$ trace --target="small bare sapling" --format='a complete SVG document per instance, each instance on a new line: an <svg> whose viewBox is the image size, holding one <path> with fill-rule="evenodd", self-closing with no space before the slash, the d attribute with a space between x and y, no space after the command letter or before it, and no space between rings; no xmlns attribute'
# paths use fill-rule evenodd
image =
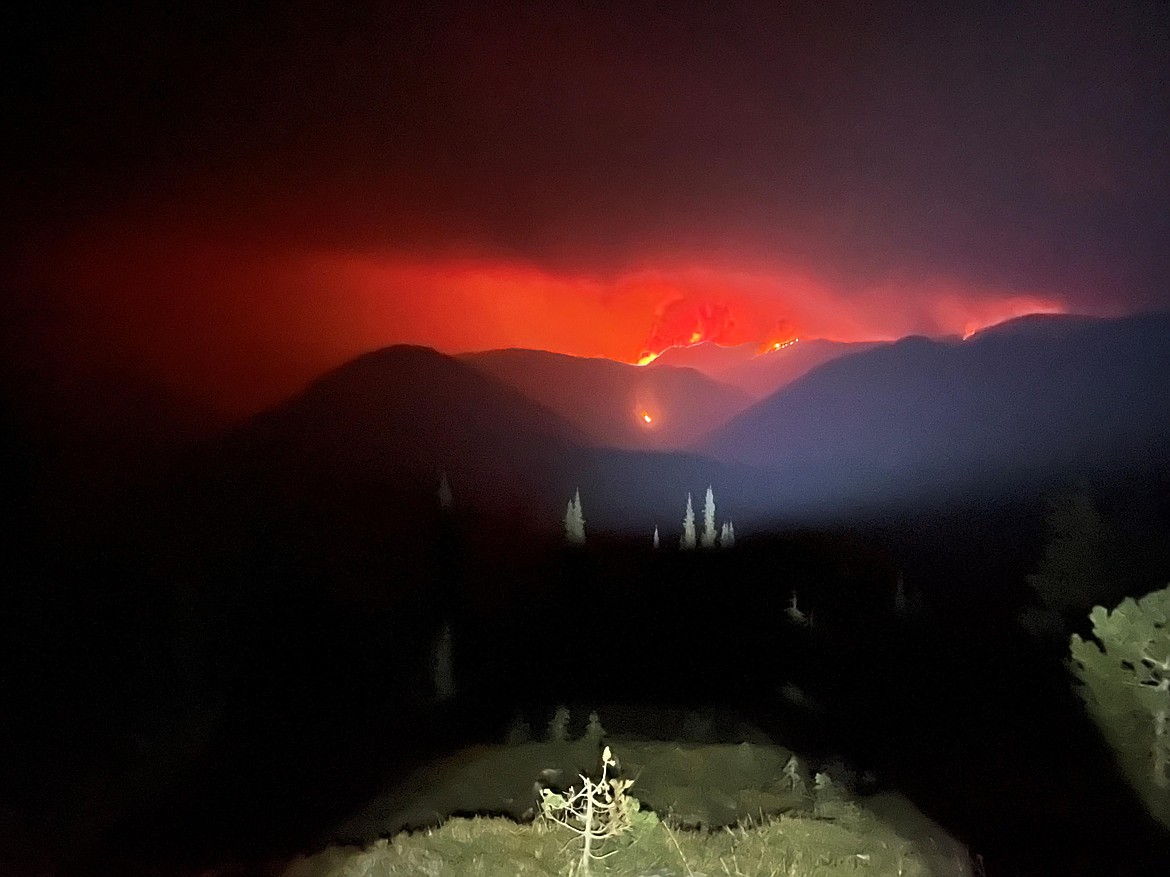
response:
<svg viewBox="0 0 1170 877"><path fill-rule="evenodd" d="M602 752L602 769L600 779L596 782L581 774L581 789L570 788L564 795L549 789L540 789L540 813L543 820L568 829L581 839L581 856L577 864L577 875L590 875L591 862L603 860L617 851L598 853L598 846L606 839L618 836L630 830L639 805L636 799L626 794L633 780L610 777L609 770L616 769L617 763L607 745Z"/></svg>

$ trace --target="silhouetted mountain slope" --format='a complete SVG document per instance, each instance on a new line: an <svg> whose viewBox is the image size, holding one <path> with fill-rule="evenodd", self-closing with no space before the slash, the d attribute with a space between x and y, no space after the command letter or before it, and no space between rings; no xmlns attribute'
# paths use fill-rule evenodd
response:
<svg viewBox="0 0 1170 877"><path fill-rule="evenodd" d="M747 467L728 467L696 455L597 447L591 437L556 413L462 360L419 347L393 347L362 356L322 377L296 397L242 425L213 450L204 468L219 479L211 504L226 503L250 521L275 516L298 516L304 520L347 520L349 531L387 532L397 526L428 527L436 521L438 473L448 472L457 513L511 516L521 527L557 538L566 501L580 488L589 532L624 528L649 535L657 522L665 540L680 526L688 490L700 501L708 483L739 503L749 494L762 502L768 494ZM495 530L484 537L506 542L509 534ZM662 379L669 387L672 376L668 370Z"/></svg>
<svg viewBox="0 0 1170 877"><path fill-rule="evenodd" d="M536 529L555 534L567 499L580 487L589 527L651 532L656 523L664 540L675 539L688 491L699 501L707 484L714 485L721 515L742 522L810 521L922 499L943 499L1039 488L1058 479L1113 467L1148 464L1170 444L1170 399L1162 387L1170 368L1170 316L1156 315L1109 321L1068 319L1005 327L961 341L915 337L830 361L742 414L686 454L597 446L606 429L622 432L612 400L647 369L526 351L501 351L454 359L424 348L396 347L368 354L328 374L290 401L248 423L227 444L236 460L227 471L253 474L308 503L353 507L353 491L379 515L434 515L437 474L446 470L460 508L478 513L508 511ZM518 380L537 382L542 396L567 408L579 401L573 418L585 422L591 409L610 421L591 433L484 371L483 363ZM719 385L695 382L692 374L661 368L664 395L695 385L714 392ZM716 402L704 397L694 408Z"/></svg>
<svg viewBox="0 0 1170 877"><path fill-rule="evenodd" d="M870 349L884 342L838 342L821 339L808 339L778 350L763 353L734 366L719 375L721 380L744 390L758 399L768 396L786 386L823 363Z"/></svg>
<svg viewBox="0 0 1170 877"><path fill-rule="evenodd" d="M1170 433L1170 399L1165 380L1170 371L1170 315L1154 314L1115 320L1056 318L1012 324L959 341L933 341L919 336L830 362L743 413L704 442L701 449L720 459L783 470L811 491L819 484L824 494L907 495L921 489L984 485L998 477L1056 471L1065 467L1118 465L1159 452Z"/></svg>
<svg viewBox="0 0 1170 877"><path fill-rule="evenodd" d="M757 354L758 344L749 343L732 346L724 346L709 341L690 345L668 348L648 365L652 368L691 368L708 375L717 377L730 370L751 360Z"/></svg>
<svg viewBox="0 0 1170 877"><path fill-rule="evenodd" d="M262 467L283 469L288 475L306 467L358 474L395 483L420 477L437 486L438 472L448 471L454 484L483 486L513 484L520 490L542 480L556 461L589 438L554 412L498 381L457 360L425 347L395 346L365 354L323 376L294 398L252 419L232 437L231 445Z"/></svg>
<svg viewBox="0 0 1170 877"><path fill-rule="evenodd" d="M1098 327L1109 321L1105 318L1086 315L1038 313L1015 318L978 330L966 340L991 336L1039 339L1057 337L1066 335L1071 331Z"/></svg>
<svg viewBox="0 0 1170 877"><path fill-rule="evenodd" d="M755 399L760 399L777 391L819 365L840 357L863 351L883 342L838 342L821 339L806 339L778 350L760 353L758 345L753 343L734 346L722 346L709 342L667 349L649 365L651 371L669 368L694 369L726 385L735 386Z"/></svg>
<svg viewBox="0 0 1170 877"><path fill-rule="evenodd" d="M635 450L680 448L691 444L749 406L753 398L738 388L719 383L694 370L665 367L649 369L601 358L583 358L535 350L509 349L467 354L459 359L509 384L531 398L556 411L599 445ZM651 417L649 424L642 418L645 413Z"/></svg>

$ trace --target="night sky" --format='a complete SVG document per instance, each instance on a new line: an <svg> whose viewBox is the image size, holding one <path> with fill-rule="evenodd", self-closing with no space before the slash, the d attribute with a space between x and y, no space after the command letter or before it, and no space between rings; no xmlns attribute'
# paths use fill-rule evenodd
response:
<svg viewBox="0 0 1170 877"><path fill-rule="evenodd" d="M521 345L630 361L696 335L728 343L815 336L849 340L960 332L1033 310L1118 314L1170 305L1170 7L1162 2L1014 4L873 3L627 3L335 4L142 4L116 12L84 4L38 2L3 11L6 334L72 366L123 363L226 408L244 412L284 397L319 372L363 351L398 342L424 343L448 352Z"/></svg>

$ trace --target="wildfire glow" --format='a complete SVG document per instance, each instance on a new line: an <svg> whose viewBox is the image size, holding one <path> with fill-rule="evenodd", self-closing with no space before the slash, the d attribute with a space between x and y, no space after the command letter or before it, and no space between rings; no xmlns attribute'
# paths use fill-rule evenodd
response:
<svg viewBox="0 0 1170 877"><path fill-rule="evenodd" d="M147 371L237 414L246 414L286 398L318 374L366 351L401 343L426 345L451 354L498 348L527 348L650 365L666 350L696 342L774 353L795 337L843 341L891 340L911 334L967 334L1023 314L1065 311L1063 302L1044 293L980 287L945 277L918 281L893 278L883 285L841 291L817 277L770 264L753 273L720 266L673 265L618 274L562 273L534 263L482 256L418 256L403 252L361 253L348 249L297 249L277 255L257 251L235 239L190 237L170 224L132 220L87 228L54 253L29 279L48 288L76 290L78 312L103 321L92 337L107 337ZM639 399L624 415L648 433L660 427L657 400ZM258 357L270 365L261 381L238 379L253 372ZM295 296L278 295L274 290L288 288ZM171 291L167 298L155 295L160 287Z"/></svg>
<svg viewBox="0 0 1170 877"><path fill-rule="evenodd" d="M690 290L686 292L671 288L659 290L663 296L655 308L654 322L637 361L640 366L648 364L664 351L673 347L686 347L707 342L727 346L745 342L750 336L750 328L743 323L742 315L733 316L730 304L721 297L712 297L701 290Z"/></svg>
<svg viewBox="0 0 1170 877"><path fill-rule="evenodd" d="M653 422L653 418L647 411L643 411L641 415L642 420L648 425Z"/></svg>
<svg viewBox="0 0 1170 877"><path fill-rule="evenodd" d="M769 346L768 344L763 352L773 352L781 350L796 344L799 340L799 338L793 337L786 340L772 342Z"/></svg>

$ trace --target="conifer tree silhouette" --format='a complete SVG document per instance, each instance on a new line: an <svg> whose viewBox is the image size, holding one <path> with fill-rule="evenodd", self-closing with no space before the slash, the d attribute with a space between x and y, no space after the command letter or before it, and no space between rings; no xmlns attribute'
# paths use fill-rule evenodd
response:
<svg viewBox="0 0 1170 877"><path fill-rule="evenodd" d="M685 550L695 549L696 545L695 518L692 503L692 498L690 493L688 493L686 510L683 525L684 529L680 542L680 547Z"/></svg>

